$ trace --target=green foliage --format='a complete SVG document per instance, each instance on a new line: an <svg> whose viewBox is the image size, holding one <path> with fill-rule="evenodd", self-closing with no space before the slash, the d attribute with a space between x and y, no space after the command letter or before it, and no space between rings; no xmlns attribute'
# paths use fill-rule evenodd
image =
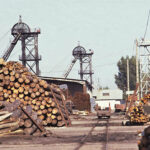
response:
<svg viewBox="0 0 150 150"><path fill-rule="evenodd" d="M129 72L130 86L130 90L134 90L136 86L136 60L135 56L132 56L130 59L127 55L126 57L121 57L121 58L118 62L117 64L118 68L118 73L119 74L115 75L115 82L119 89L123 90L125 92L127 89L127 59L129 59Z"/></svg>

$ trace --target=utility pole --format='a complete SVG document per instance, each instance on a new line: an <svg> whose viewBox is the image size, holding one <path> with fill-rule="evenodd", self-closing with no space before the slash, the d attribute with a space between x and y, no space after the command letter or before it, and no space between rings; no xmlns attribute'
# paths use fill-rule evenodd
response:
<svg viewBox="0 0 150 150"><path fill-rule="evenodd" d="M137 100L141 99L140 98L139 89L139 66L138 53L138 42L136 38L136 84L138 84L137 93Z"/></svg>
<svg viewBox="0 0 150 150"><path fill-rule="evenodd" d="M127 94L129 98L130 85L129 87L129 59L127 57Z"/></svg>

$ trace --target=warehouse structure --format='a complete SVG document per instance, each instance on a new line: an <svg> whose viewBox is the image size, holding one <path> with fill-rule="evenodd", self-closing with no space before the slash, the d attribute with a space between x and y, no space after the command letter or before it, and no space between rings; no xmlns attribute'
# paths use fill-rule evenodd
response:
<svg viewBox="0 0 150 150"><path fill-rule="evenodd" d="M51 84L52 83L58 85L66 85L68 90L73 97L74 95L74 94L78 92L85 93L89 93L91 95L92 88L93 88L89 82L85 80L73 79L63 78L53 77L49 77L39 76L41 79L47 81L47 83Z"/></svg>

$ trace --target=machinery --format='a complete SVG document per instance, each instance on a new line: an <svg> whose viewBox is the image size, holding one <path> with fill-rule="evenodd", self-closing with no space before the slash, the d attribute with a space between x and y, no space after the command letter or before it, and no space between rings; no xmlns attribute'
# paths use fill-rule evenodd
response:
<svg viewBox="0 0 150 150"><path fill-rule="evenodd" d="M67 78L73 67L77 60L78 59L74 58L71 63L68 69L63 76L65 77L63 78Z"/></svg>
<svg viewBox="0 0 150 150"><path fill-rule="evenodd" d="M101 109L101 107L97 105L95 107L95 111L96 109L98 119L105 118L110 118L111 114L111 110L110 106L105 108L106 109Z"/></svg>
<svg viewBox="0 0 150 150"><path fill-rule="evenodd" d="M104 118L110 118L111 114L110 110L108 109L104 109L106 110L99 110L97 111L97 115L99 119Z"/></svg>
<svg viewBox="0 0 150 150"><path fill-rule="evenodd" d="M115 112L125 112L125 104L115 104Z"/></svg>
<svg viewBox="0 0 150 150"><path fill-rule="evenodd" d="M10 46L4 54L2 58L6 61L7 61L11 53L18 41L21 36L21 33L17 33L15 37L14 36L14 40L11 42Z"/></svg>
<svg viewBox="0 0 150 150"><path fill-rule="evenodd" d="M34 74L38 75L40 74L39 67L39 61L41 60L41 56L38 55L38 34L40 34L40 29L35 29L32 32L28 25L22 22L21 16L20 15L19 22L14 25L11 30L11 34L15 37L14 38L9 47L4 53L2 57L5 61L7 61L13 50L15 46L20 39L21 43L22 51L22 56L19 56L19 60L23 62L21 63L25 66L28 66L29 70L33 72Z"/></svg>

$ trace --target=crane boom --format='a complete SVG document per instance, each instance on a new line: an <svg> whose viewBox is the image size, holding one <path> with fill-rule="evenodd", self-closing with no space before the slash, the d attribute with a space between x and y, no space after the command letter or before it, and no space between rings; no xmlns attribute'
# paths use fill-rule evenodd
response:
<svg viewBox="0 0 150 150"><path fill-rule="evenodd" d="M11 43L9 47L6 51L2 57L5 61L7 61L11 53L19 39L21 35L21 33L18 33L15 37Z"/></svg>
<svg viewBox="0 0 150 150"><path fill-rule="evenodd" d="M74 58L71 63L68 69L63 76L65 78L67 78L73 67L77 60L77 58Z"/></svg>

